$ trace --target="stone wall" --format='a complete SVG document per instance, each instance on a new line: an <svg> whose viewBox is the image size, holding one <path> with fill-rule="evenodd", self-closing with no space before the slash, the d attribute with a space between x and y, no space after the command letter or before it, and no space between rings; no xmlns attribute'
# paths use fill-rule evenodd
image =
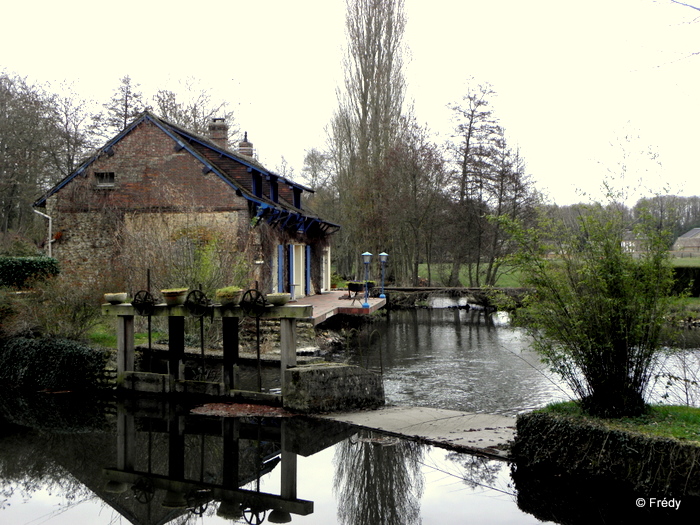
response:
<svg viewBox="0 0 700 525"><path fill-rule="evenodd" d="M310 365L298 366L286 370L284 378L284 407L290 410L305 413L313 413L372 408L376 408L384 404L384 391L381 376L359 367L341 364L322 363Z"/></svg>

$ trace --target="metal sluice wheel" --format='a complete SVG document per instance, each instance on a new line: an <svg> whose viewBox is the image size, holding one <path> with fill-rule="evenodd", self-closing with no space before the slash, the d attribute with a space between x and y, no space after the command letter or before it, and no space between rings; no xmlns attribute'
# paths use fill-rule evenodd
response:
<svg viewBox="0 0 700 525"><path fill-rule="evenodd" d="M185 302L185 305L191 314L197 317L201 317L209 311L210 304L208 299L203 291L196 289L189 292Z"/></svg>
<svg viewBox="0 0 700 525"><path fill-rule="evenodd" d="M251 316L260 316L268 304L263 293L256 289L250 289L245 291L241 299L240 305L246 315Z"/></svg>
<svg viewBox="0 0 700 525"><path fill-rule="evenodd" d="M154 311L154 307L156 303L154 297L148 290L142 290L137 292L133 299L131 304L139 315L144 316L148 316L152 315Z"/></svg>

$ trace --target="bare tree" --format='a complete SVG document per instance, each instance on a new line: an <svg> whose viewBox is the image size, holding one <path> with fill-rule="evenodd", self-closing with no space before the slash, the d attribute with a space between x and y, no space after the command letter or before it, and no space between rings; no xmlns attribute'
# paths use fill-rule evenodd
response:
<svg viewBox="0 0 700 525"><path fill-rule="evenodd" d="M91 133L91 120L85 104L74 91L72 85L61 84L60 89L61 94L52 96L53 114L53 126L55 130L51 137L51 148L50 152L51 162L56 171L49 180L45 182L47 187L64 177L73 172L83 158L87 156L91 150L98 146L95 135Z"/></svg>
<svg viewBox="0 0 700 525"><path fill-rule="evenodd" d="M177 93L166 89L159 90L153 98L155 111L162 117L175 124L203 135L207 133L209 124L213 118L224 118L228 126L229 142L237 136L239 131L235 122L234 113L230 108L228 102L214 100L210 89L204 88L198 80L191 77L179 82L180 88Z"/></svg>
<svg viewBox="0 0 700 525"><path fill-rule="evenodd" d="M440 222L437 204L440 200L446 176L446 172L443 153L430 139L430 134L428 129L417 124L413 118L407 117L403 119L403 125L394 145L385 157L384 167L379 178L382 195L380 202L386 217L384 222L389 238L385 250L392 254L392 276L399 284L409 284L415 286L419 284L419 265L422 260L430 262L431 244L436 232L436 227Z"/></svg>
<svg viewBox="0 0 700 525"><path fill-rule="evenodd" d="M455 116L455 132L450 147L454 169L449 187L452 195L452 218L448 232L449 253L452 257L448 283L451 287L460 285L460 272L466 266L469 286L495 285L505 256L509 250L508 237L500 225L504 217L525 220L532 215L536 197L530 180L525 171L525 163L518 150L510 147L506 139L505 131L497 122L490 107L490 99L496 94L489 84L470 88L461 103L450 104Z"/></svg>
<svg viewBox="0 0 700 525"><path fill-rule="evenodd" d="M50 178L49 145L53 130L53 108L50 97L42 87L32 85L24 78L2 72L0 76L0 231L5 234L12 231L22 234L34 223L34 216L31 212L31 204L40 193L41 183Z"/></svg>
<svg viewBox="0 0 700 525"><path fill-rule="evenodd" d="M452 265L447 284L451 286L460 286L459 276L463 264L468 261L474 262L480 259L482 246L481 239L485 232L488 213L484 209L486 201L486 180L489 169L491 150L498 126L490 106L490 99L496 94L489 84L483 84L475 87L469 86L467 93L460 102L449 105L453 113L455 123L453 141L450 145L454 168L451 184L454 206L451 237L457 242L452 243L451 258ZM464 241L465 234L471 238Z"/></svg>
<svg viewBox="0 0 700 525"><path fill-rule="evenodd" d="M394 142L402 111L405 94L405 83L403 75L403 36L406 23L403 0L346 0L347 55L345 61L345 76L344 89L338 93L339 107L328 129L329 143L329 154L332 160L337 201L332 217L345 224L341 234L336 236L338 267L342 274L352 274L357 272L360 253L368 250L377 253L388 240L381 219L377 179L385 155Z"/></svg>

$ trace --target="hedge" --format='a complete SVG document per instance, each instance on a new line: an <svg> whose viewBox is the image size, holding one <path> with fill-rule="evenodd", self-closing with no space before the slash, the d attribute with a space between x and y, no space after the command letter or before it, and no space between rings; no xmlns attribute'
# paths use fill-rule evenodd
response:
<svg viewBox="0 0 700 525"><path fill-rule="evenodd" d="M0 286L20 288L26 287L32 280L41 279L56 275L60 272L58 261L53 258L41 256L42 257L0 257Z"/></svg>
<svg viewBox="0 0 700 525"><path fill-rule="evenodd" d="M86 391L106 386L105 369L109 356L109 351L92 348L88 345L65 339L46 339L14 338L5 341L0 350L0 381L4 387L32 390L59 390Z"/></svg>
<svg viewBox="0 0 700 525"><path fill-rule="evenodd" d="M511 457L520 468L544 470L559 475L568 475L591 479L608 480L642 495L674 497L700 496L700 477L697 472L700 465L700 446L694 442L659 437L610 428L601 421L594 421L543 412L533 412L517 416L516 437L511 449Z"/></svg>

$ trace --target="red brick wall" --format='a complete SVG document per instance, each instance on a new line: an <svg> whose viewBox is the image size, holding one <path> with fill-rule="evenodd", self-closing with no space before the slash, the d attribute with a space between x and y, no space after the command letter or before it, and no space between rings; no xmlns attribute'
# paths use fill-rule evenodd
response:
<svg viewBox="0 0 700 525"><path fill-rule="evenodd" d="M85 280L94 280L110 266L110 260L117 251L116 241L123 226L125 213L183 212L221 212L228 222L232 216L238 217L238 224L230 226L235 230L247 229L250 220L247 201L235 194L235 190L213 173L203 173L203 165L185 150L177 151L175 141L153 124L144 121L114 146L112 155L104 154L89 166L85 173L74 178L64 187L47 200L47 212L54 218L54 230L60 232L60 240L54 244L54 253L66 271L75 272ZM114 172L115 184L110 188L98 187L94 172Z"/></svg>
<svg viewBox="0 0 700 525"><path fill-rule="evenodd" d="M145 121L113 147L113 156L103 155L88 168L84 174L75 178L54 196L61 211L110 209L131 210L157 208L177 208L182 206L213 210L247 210L246 200L235 195L235 191L214 173L203 173L203 165L184 150L176 151L176 142L152 124ZM113 188L99 188L96 183L95 172L114 172L115 184Z"/></svg>

